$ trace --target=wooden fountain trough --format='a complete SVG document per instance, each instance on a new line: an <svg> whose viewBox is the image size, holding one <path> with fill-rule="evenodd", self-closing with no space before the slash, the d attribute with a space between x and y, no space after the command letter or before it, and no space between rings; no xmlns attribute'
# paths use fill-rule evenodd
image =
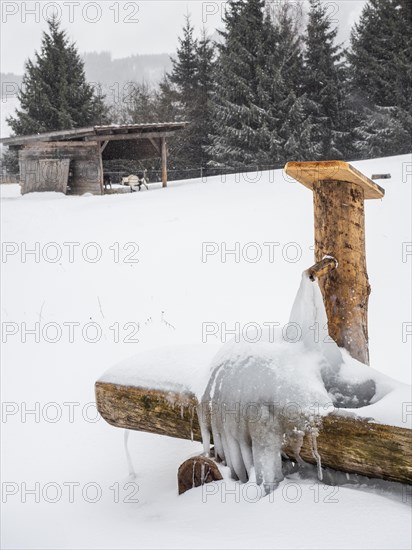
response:
<svg viewBox="0 0 412 550"><path fill-rule="evenodd" d="M346 162L339 161L321 162L289 162L284 169L286 173L312 191L314 200L315 236L315 265L308 270L310 277L319 279L328 318L329 334L340 347L344 347L352 356L365 364L369 364L367 316L370 288L366 266L364 210L364 200L384 198L384 190ZM323 465L338 470L412 485L412 429L379 424L370 419L345 416L338 411L324 418L318 439L318 448ZM189 392L176 393L173 389L157 390L97 381L95 386L97 407L103 418L112 426L199 441L201 437L196 411L199 404L195 396ZM306 437L301 454L302 458L309 463L315 463L309 442ZM212 471L207 481L219 478L218 473ZM185 467L179 479L183 493ZM204 481L194 474L194 486ZM289 449L285 453L293 460L293 452ZM195 474L195 463L199 458L190 460Z"/></svg>

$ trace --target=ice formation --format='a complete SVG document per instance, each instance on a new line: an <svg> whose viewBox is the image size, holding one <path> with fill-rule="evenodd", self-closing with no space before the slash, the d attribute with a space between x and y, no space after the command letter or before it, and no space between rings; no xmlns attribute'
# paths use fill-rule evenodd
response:
<svg viewBox="0 0 412 550"><path fill-rule="evenodd" d="M230 342L224 346L212 362L211 375L198 410L205 452L209 454L212 437L216 456L229 467L233 478L246 482L252 478L268 492L283 479L282 466L282 453L286 446L293 449L297 463L303 463L299 455L305 433L309 434L313 453L318 465L318 476L322 479L321 458L317 450L316 440L322 416L332 411L335 406L353 408L368 404L392 389L389 383L385 385L383 380L378 392L370 368L353 359L329 338L327 330L327 318L318 282L312 282L305 272L290 315L289 330L257 344Z"/></svg>
<svg viewBox="0 0 412 550"><path fill-rule="evenodd" d="M124 431L124 448L126 456L127 464L128 464L129 476L132 479L136 478L136 472L135 472L133 464L128 445L130 431L126 429Z"/></svg>

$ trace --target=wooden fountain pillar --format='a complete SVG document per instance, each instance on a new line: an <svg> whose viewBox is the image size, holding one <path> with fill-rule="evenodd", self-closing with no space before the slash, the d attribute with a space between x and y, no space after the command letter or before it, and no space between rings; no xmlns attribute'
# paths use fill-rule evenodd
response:
<svg viewBox="0 0 412 550"><path fill-rule="evenodd" d="M315 262L322 262L326 256L333 258L329 269L325 268L325 261L319 281L327 314L329 335L340 347L344 347L354 358L369 365L368 334L368 302L370 290L366 264L364 208L364 200L383 198L384 190L349 164L342 161L321 161L319 162L289 162L285 167L286 173L313 191L314 203L315 237Z"/></svg>

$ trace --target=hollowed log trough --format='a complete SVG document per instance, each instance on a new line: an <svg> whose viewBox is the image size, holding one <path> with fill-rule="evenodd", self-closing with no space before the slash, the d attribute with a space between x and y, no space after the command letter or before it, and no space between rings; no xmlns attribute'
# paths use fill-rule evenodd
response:
<svg viewBox="0 0 412 550"><path fill-rule="evenodd" d="M323 419L318 439L318 449L322 459L322 465L338 470L412 485L412 430L375 423L361 417L351 418L343 416L338 410ZM112 426L201 442L201 436L198 418L196 412L198 402L194 394L127 386L98 381L95 386L97 407L103 418ZM315 464L309 440L306 436L300 456L308 463ZM286 453L292 461L294 457L291 449L286 449Z"/></svg>

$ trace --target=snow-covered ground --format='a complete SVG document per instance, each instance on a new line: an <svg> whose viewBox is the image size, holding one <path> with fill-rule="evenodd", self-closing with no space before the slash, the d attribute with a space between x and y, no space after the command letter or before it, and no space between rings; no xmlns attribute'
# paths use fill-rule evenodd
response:
<svg viewBox="0 0 412 550"><path fill-rule="evenodd" d="M247 323L286 325L303 270L313 264L313 213L311 192L277 172L171 183L166 191L155 186L138 194L71 197L50 193L20 196L18 186L2 186L2 428L2 548L409 548L411 544L411 490L402 487L377 484L335 488L291 474L272 495L256 502L256 486L228 480L177 496L176 473L181 462L201 449L200 444L141 433L131 433L129 445L137 477L129 479L121 432L98 418L93 404L95 380L112 365L135 354L169 346L189 346L202 351L197 368L207 363L225 340L225 330L245 330ZM411 157L405 156L353 163L367 175L390 172L393 178L380 183L387 189L384 200L366 202L367 261L372 290L369 313L371 367L405 383L411 383L411 235Z"/></svg>

